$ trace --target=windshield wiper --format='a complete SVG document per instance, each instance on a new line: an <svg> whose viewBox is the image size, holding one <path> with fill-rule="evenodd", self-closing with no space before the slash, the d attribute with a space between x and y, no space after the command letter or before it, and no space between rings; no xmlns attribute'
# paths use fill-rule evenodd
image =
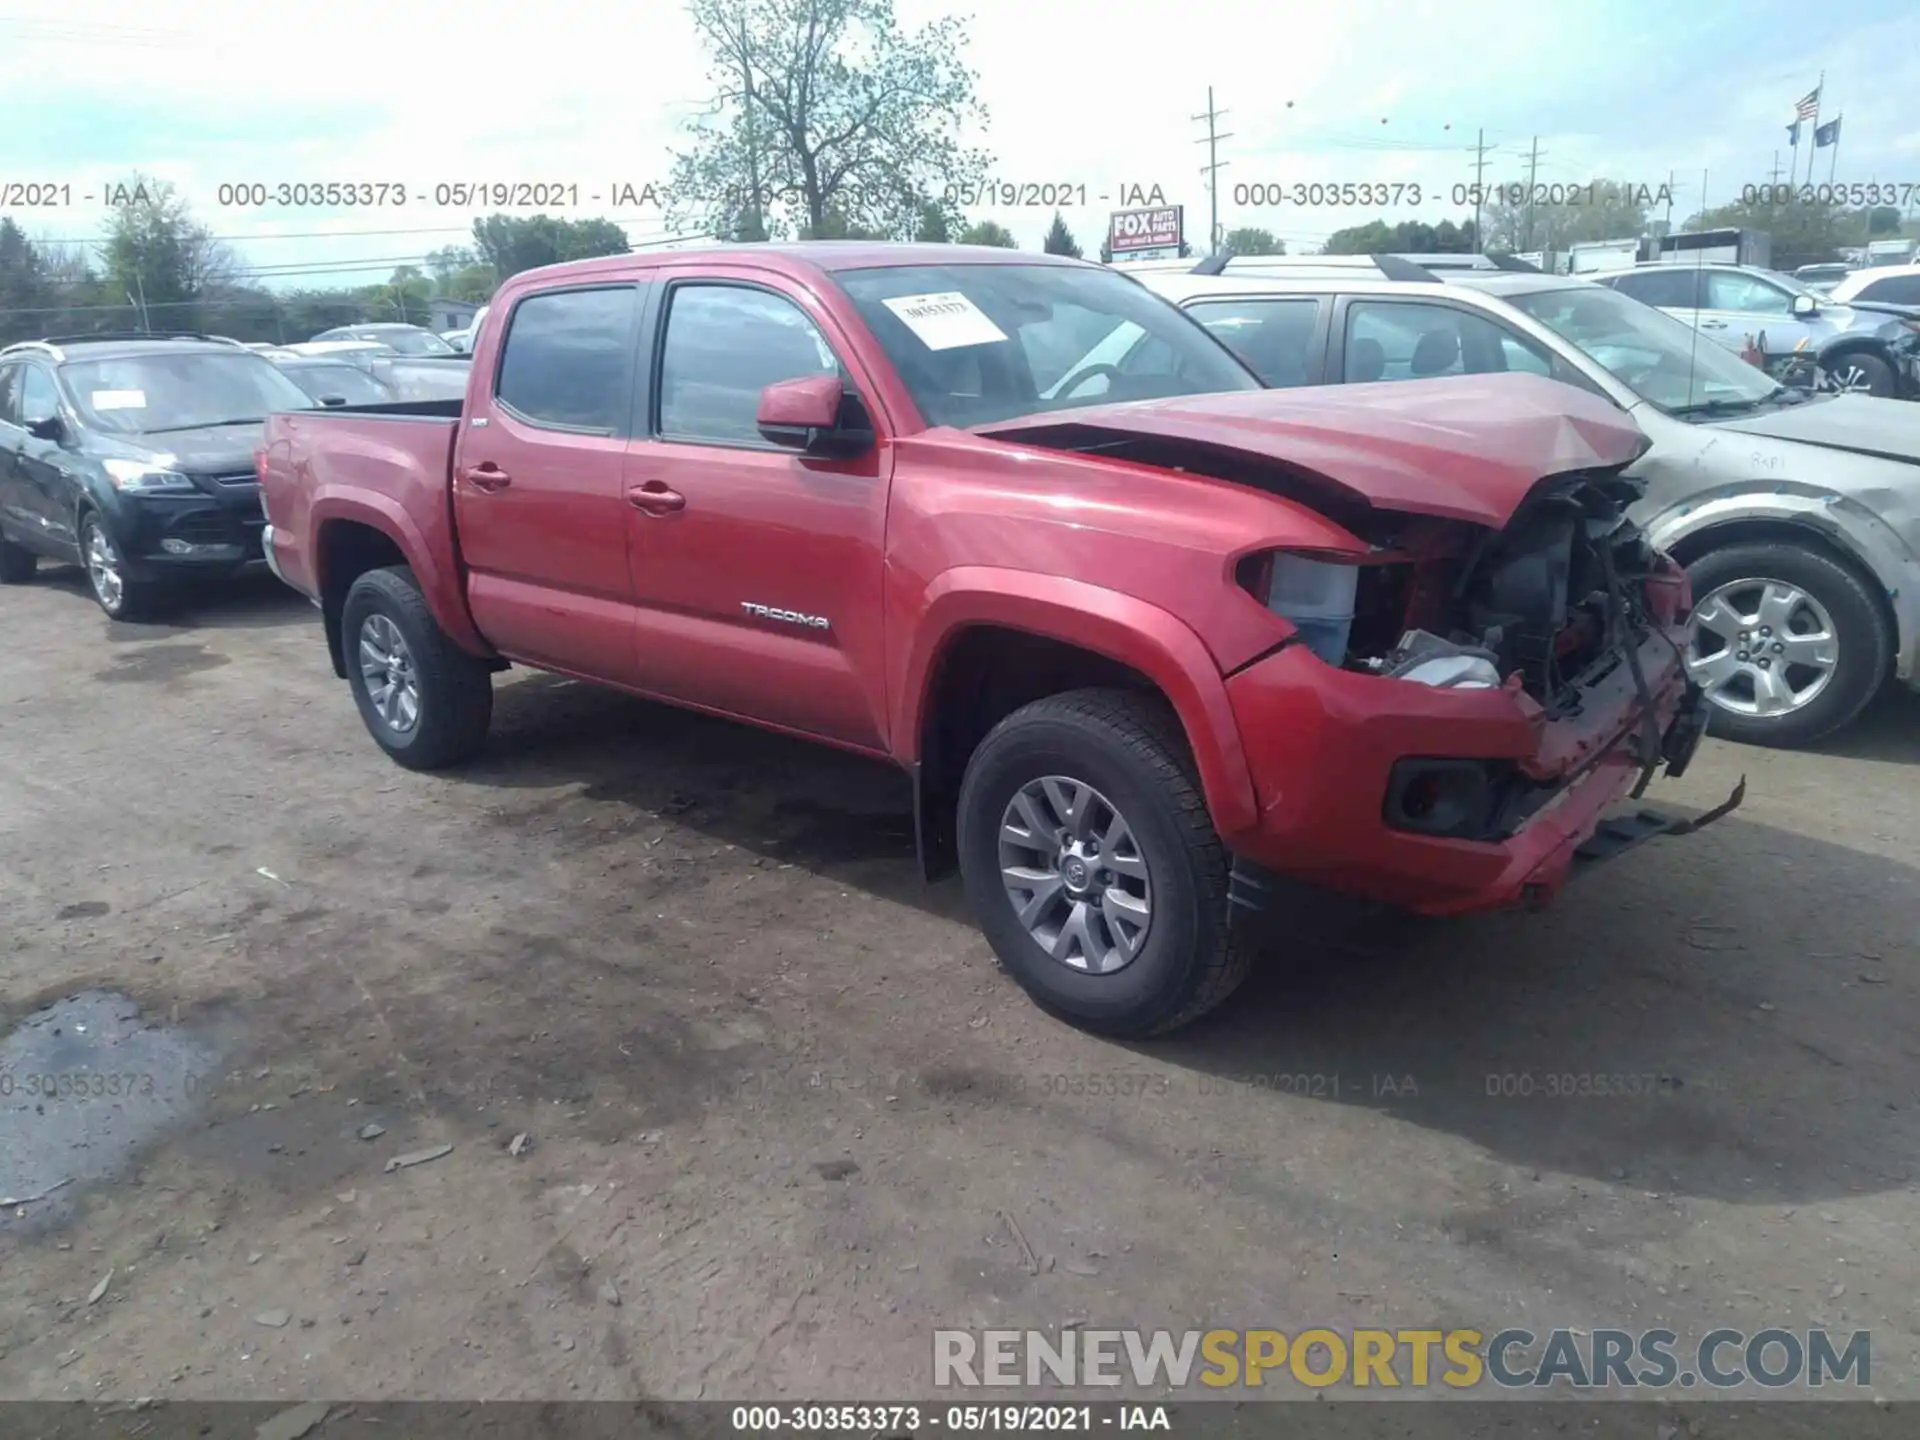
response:
<svg viewBox="0 0 1920 1440"><path fill-rule="evenodd" d="M1677 418L1704 415L1721 415L1747 412L1773 402L1777 397L1771 395L1763 398L1738 400L1728 399L1706 400L1687 405L1672 407L1668 412Z"/></svg>
<svg viewBox="0 0 1920 1440"><path fill-rule="evenodd" d="M209 428L220 428L239 425L263 424L266 417L255 417L206 422L150 429L140 432L146 434L156 434L177 433L190 430Z"/></svg>

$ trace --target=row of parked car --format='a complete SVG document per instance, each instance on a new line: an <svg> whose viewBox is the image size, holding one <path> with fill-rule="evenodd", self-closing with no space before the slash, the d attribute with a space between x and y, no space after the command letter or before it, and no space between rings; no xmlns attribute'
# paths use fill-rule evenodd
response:
<svg viewBox="0 0 1920 1440"><path fill-rule="evenodd" d="M1920 413L1878 397L1920 393L1920 312L1811 305L1787 277L1734 265L1646 265L1588 282L1480 256L1248 258L1131 267L1129 275L1197 321L1274 388L1508 372L1538 373L1602 396L1633 416L1652 444L1635 468L1653 541L1688 565L1698 597L1689 666L1717 707L1716 733L1757 743L1806 744L1847 723L1892 675L1913 682L1919 629ZM420 327L370 323L331 330L302 345L245 347L201 335L84 337L17 346L0 358L0 576L30 574L35 556L83 559L101 606L118 619L146 612L172 576L261 560L251 457L266 413L305 406L359 408L457 400L467 393L472 359ZM1030 358L1039 398L1062 407L1091 405L1161 359L1138 324L1118 323L1093 336L1054 326ZM1727 315L1761 318L1772 336L1791 337L1782 324L1827 324L1826 359L1869 376L1844 397L1795 387L1771 351L1759 366L1738 359L1722 331Z"/></svg>

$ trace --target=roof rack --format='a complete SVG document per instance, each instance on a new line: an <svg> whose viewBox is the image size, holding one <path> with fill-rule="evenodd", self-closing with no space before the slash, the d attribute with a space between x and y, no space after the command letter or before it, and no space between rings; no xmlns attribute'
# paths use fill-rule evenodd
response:
<svg viewBox="0 0 1920 1440"><path fill-rule="evenodd" d="M1251 275L1278 276L1313 271L1326 272L1313 278L1329 278L1360 270L1373 270L1387 280L1403 283L1444 283L1445 273L1457 271L1543 273L1538 267L1511 255L1467 253L1415 254L1411 253L1320 256L1239 256L1224 250L1199 261L1188 273L1197 276L1219 276L1232 270Z"/></svg>
<svg viewBox="0 0 1920 1440"><path fill-rule="evenodd" d="M238 346L241 342L224 337L195 332L177 331L143 331L127 330L45 337L36 343L52 346L61 346L97 342L152 340L189 340Z"/></svg>

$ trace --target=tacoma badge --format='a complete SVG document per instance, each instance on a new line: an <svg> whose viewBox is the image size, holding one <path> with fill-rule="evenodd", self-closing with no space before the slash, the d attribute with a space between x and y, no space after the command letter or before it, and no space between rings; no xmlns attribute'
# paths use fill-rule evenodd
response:
<svg viewBox="0 0 1920 1440"><path fill-rule="evenodd" d="M784 609L770 607L752 602L742 602L742 608L753 616L812 628L827 629L830 625L827 618Z"/></svg>

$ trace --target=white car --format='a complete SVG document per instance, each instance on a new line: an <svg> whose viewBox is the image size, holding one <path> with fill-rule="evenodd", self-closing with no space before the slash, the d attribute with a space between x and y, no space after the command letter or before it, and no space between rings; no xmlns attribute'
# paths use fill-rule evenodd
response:
<svg viewBox="0 0 1920 1440"><path fill-rule="evenodd" d="M1857 395L1807 397L1718 346L1698 344L1693 328L1599 283L1488 262L1431 268L1402 256L1227 261L1225 273L1141 274L1139 283L1187 311L1271 386L1361 383L1514 371L1543 375L1603 396L1631 416L1653 443L1627 473L1647 486L1634 515L1653 542L1687 566L1697 600L1688 669L1716 707L1711 733L1751 743L1791 746L1811 743L1850 721L1889 677L1920 689L1920 405ZM1077 359L1034 366L1038 389L1098 406L1114 374L1145 379L1171 361L1130 323L1101 338Z"/></svg>
<svg viewBox="0 0 1920 1440"><path fill-rule="evenodd" d="M1860 301L1920 306L1920 264L1882 266L1853 271L1833 286L1829 293L1834 301L1845 304Z"/></svg>

